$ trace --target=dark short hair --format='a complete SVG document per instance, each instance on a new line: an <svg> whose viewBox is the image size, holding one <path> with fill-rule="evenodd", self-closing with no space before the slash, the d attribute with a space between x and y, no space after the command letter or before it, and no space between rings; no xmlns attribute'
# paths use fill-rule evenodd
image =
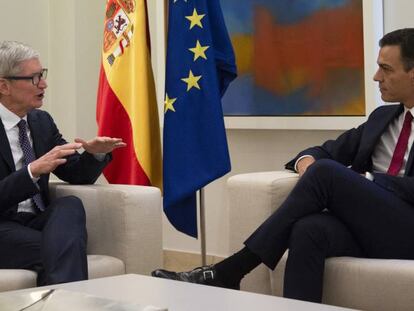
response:
<svg viewBox="0 0 414 311"><path fill-rule="evenodd" d="M386 34L379 42L379 45L381 48L385 46L395 45L400 47L401 57L405 70L408 71L414 68L414 28L406 28L402 29L399 29Z"/></svg>

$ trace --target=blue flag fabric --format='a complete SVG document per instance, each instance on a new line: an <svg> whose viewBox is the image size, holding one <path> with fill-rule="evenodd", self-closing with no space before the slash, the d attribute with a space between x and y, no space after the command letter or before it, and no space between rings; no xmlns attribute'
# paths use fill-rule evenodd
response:
<svg viewBox="0 0 414 311"><path fill-rule="evenodd" d="M178 230L193 237L197 237L197 224L196 191L230 171L230 162L221 103L221 97L229 84L237 75L234 53L222 14L219 0L169 0L169 18L167 47L166 88L164 111L163 155L164 193L164 211L172 225Z"/></svg>

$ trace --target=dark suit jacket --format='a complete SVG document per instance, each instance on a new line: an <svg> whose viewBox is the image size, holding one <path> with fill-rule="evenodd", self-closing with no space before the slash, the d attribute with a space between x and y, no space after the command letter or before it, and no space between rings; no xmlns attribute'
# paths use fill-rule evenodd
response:
<svg viewBox="0 0 414 311"><path fill-rule="evenodd" d="M8 139L2 122L0 122L0 216L3 218L11 218L17 211L17 204L39 192L38 188L31 179L26 167L16 171ZM103 161L96 160L94 156L84 151L82 154L77 153L68 157L66 163L57 167L53 173L61 179L72 184L87 184L94 183L101 173L103 169L110 160L109 154ZM66 143L56 126L52 118L47 112L35 109L27 115L28 124L30 128L35 153L37 158L43 155L55 147ZM47 206L49 203L49 195L48 186L49 174L41 176L38 182L41 194Z"/></svg>
<svg viewBox="0 0 414 311"><path fill-rule="evenodd" d="M287 169L294 170L294 164L299 157L306 154L311 155L316 159L332 159L350 167L358 173L372 172L372 161L371 157L375 147L384 131L386 131L389 124L403 112L403 104L382 106L373 111L366 122L358 127L347 131L341 135L335 140L328 140L323 145L309 148L301 152L292 160L285 165ZM414 173L413 166L414 148L411 149L405 170L405 176L401 177L391 176L384 173L373 173L374 177L374 182L386 189L393 192L399 197L414 205Z"/></svg>

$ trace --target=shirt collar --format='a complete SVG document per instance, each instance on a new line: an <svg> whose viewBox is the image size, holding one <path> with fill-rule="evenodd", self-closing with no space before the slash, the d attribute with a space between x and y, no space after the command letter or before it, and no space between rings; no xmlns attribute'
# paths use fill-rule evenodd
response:
<svg viewBox="0 0 414 311"><path fill-rule="evenodd" d="M414 107L410 109L408 109L408 108L404 106L404 116L408 110L409 111L410 111L413 116L414 116Z"/></svg>
<svg viewBox="0 0 414 311"><path fill-rule="evenodd" d="M10 130L12 128L17 125L17 124L21 119L25 119L23 120L27 121L27 115L22 118L21 118L9 110L0 102L0 117L6 131Z"/></svg>

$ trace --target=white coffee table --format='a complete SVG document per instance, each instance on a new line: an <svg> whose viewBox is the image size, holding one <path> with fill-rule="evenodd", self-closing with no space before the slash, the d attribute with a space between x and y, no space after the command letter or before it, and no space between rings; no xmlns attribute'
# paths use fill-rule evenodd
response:
<svg viewBox="0 0 414 311"><path fill-rule="evenodd" d="M151 305L166 308L170 311L248 311L256 310L265 311L275 311L279 310L288 311L343 311L351 309L337 307L294 300L271 296L194 284L155 278L136 274L128 274L117 276L63 284L43 288L61 288L72 291L80 292L125 302L136 303L144 305ZM26 289L17 292L32 291L35 289ZM13 292L0 293L0 295L6 295Z"/></svg>

